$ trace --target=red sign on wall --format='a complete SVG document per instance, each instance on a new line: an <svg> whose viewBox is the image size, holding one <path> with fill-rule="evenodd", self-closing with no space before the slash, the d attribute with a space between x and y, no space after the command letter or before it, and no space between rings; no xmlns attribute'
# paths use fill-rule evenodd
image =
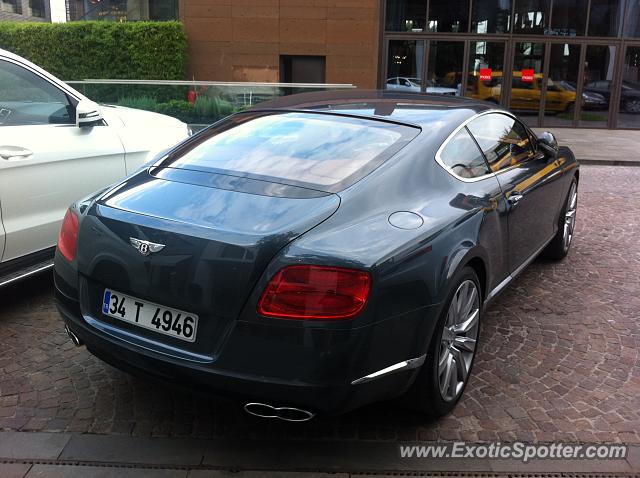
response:
<svg viewBox="0 0 640 478"><path fill-rule="evenodd" d="M480 80L483 81L490 81L492 78L492 69L490 68L480 68L479 72L480 74Z"/></svg>
<svg viewBox="0 0 640 478"><path fill-rule="evenodd" d="M532 83L534 79L534 70L532 69L523 69L521 73L522 74L521 78L522 82L525 82Z"/></svg>

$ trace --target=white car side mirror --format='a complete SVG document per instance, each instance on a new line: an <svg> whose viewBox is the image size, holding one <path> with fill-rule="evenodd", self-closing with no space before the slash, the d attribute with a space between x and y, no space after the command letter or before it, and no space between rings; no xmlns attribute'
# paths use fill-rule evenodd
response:
<svg viewBox="0 0 640 478"><path fill-rule="evenodd" d="M76 107L76 125L79 127L93 126L101 122L103 118L98 104L89 100L81 100Z"/></svg>

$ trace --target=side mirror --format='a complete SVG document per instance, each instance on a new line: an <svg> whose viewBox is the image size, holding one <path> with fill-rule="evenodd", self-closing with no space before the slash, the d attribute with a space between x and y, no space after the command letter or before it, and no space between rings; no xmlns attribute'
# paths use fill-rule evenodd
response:
<svg viewBox="0 0 640 478"><path fill-rule="evenodd" d="M544 132L540 133L537 137L539 144L550 153L554 154L558 152L558 144L555 136L550 132Z"/></svg>
<svg viewBox="0 0 640 478"><path fill-rule="evenodd" d="M94 126L102 122L103 118L98 104L89 100L81 100L76 107L76 125L79 127L85 127Z"/></svg>

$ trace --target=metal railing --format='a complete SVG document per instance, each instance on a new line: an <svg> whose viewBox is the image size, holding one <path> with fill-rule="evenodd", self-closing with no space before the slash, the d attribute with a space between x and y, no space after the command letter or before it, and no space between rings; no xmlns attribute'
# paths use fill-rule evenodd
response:
<svg viewBox="0 0 640 478"><path fill-rule="evenodd" d="M261 102L292 94L306 92L356 88L351 84L286 83L252 82L193 81L185 80L135 80L113 79L87 79L80 81L66 81L72 86L94 101L100 103L124 106L162 113L172 116L192 125L201 125L213 123L223 117Z"/></svg>

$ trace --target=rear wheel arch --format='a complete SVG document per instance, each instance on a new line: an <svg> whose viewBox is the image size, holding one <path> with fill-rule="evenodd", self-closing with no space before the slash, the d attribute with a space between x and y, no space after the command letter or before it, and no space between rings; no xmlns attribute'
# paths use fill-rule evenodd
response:
<svg viewBox="0 0 640 478"><path fill-rule="evenodd" d="M475 272L477 276L480 283L480 291L482 295L483 301L487 294L487 270L486 265L483 259L479 256L475 256L468 261L464 266L470 266Z"/></svg>
<svg viewBox="0 0 640 478"><path fill-rule="evenodd" d="M445 276L443 283L443 291L447 290L451 279L461 270L468 266L472 268L476 274L480 283L480 289L483 299L487 297L488 289L490 269L487 256L484 250L477 245L468 249L462 254L459 253L451 255L452 260L449 265L449 268ZM440 300L444 300L443 292L440 292Z"/></svg>

